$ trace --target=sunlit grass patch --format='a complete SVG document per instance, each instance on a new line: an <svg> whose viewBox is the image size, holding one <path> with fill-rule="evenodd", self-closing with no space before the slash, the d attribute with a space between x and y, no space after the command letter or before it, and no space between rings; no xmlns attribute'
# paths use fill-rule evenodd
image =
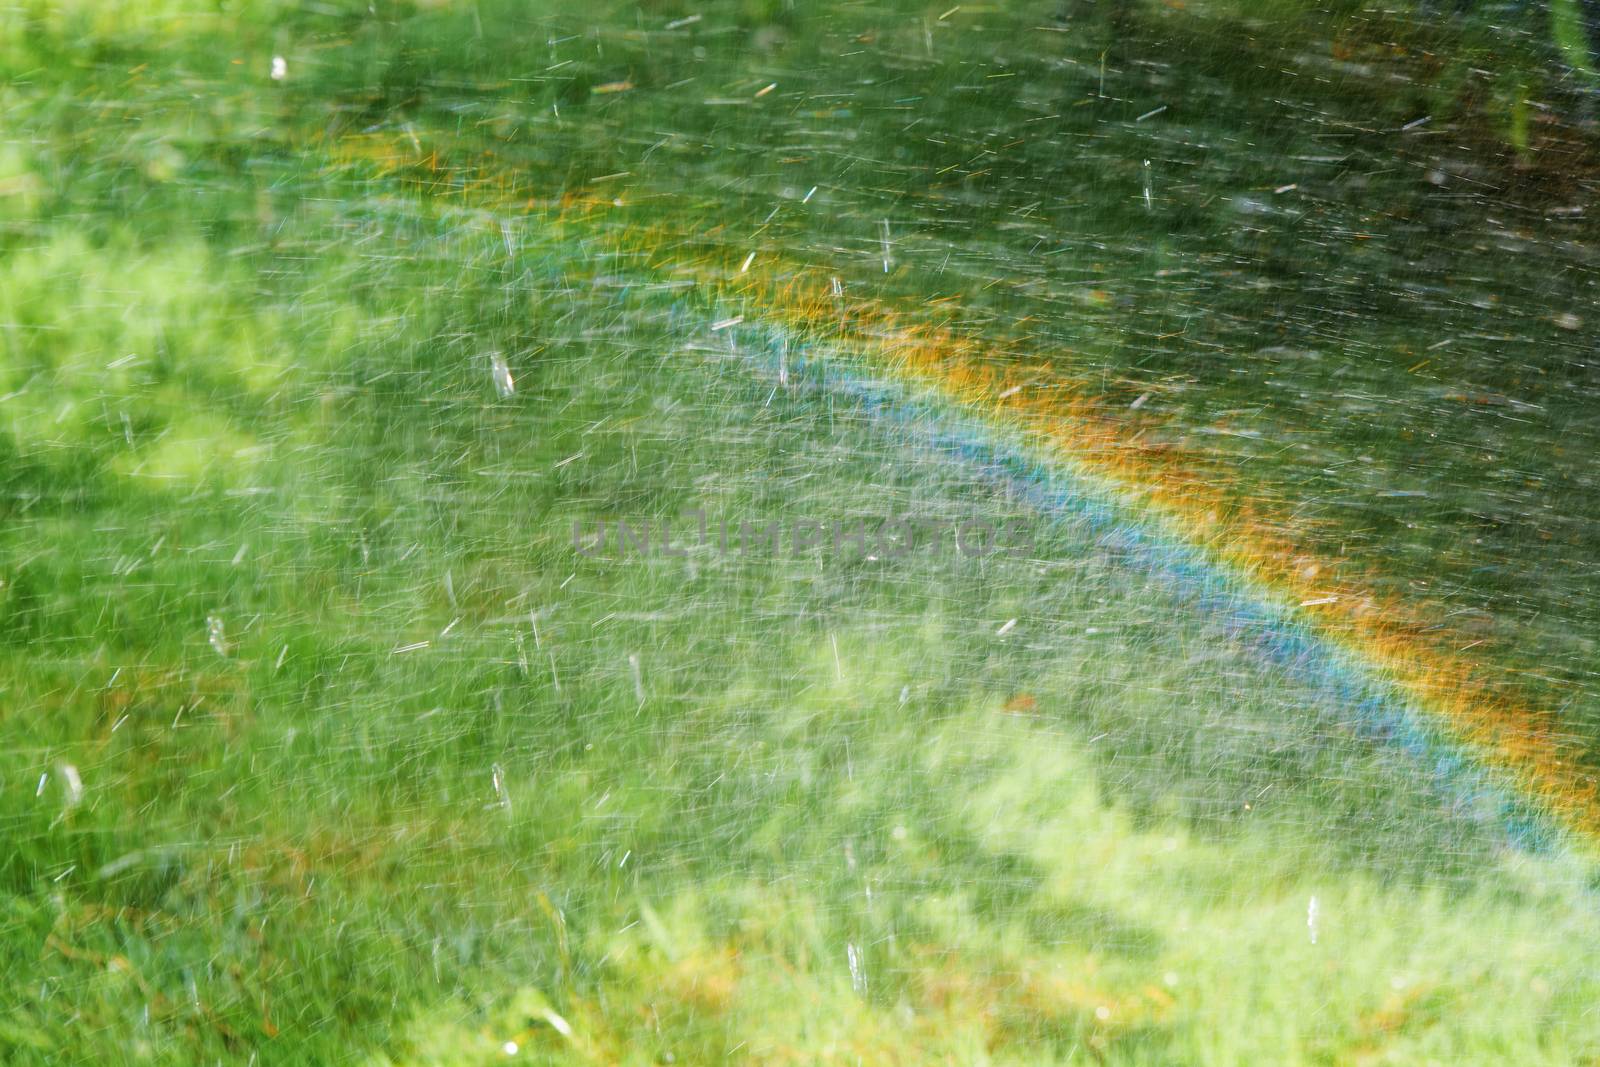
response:
<svg viewBox="0 0 1600 1067"><path fill-rule="evenodd" d="M274 315L248 309L249 276L216 259L206 244L180 238L155 247L133 236L99 247L70 231L58 231L41 246L11 255L1 270L0 311L8 325L0 342L7 358L0 379L12 440L23 452L75 450L113 458L122 466L137 465L140 450L162 449L176 462L176 440L191 441L200 453L212 438L220 455L249 446L238 430L223 430L227 417L256 415L299 358ZM197 454L176 464L194 468L206 461Z"/></svg>
<svg viewBox="0 0 1600 1067"><path fill-rule="evenodd" d="M1533 1062L1561 1063L1596 1036L1549 1032L1540 1022L1581 996L1581 940L1592 921L1565 910L1573 900L1534 888L1522 899L1485 892L1449 898L1426 888L1382 884L1306 863L1275 864L1270 839L1218 845L1173 824L1138 826L1105 795L1082 745L1051 726L982 706L946 720L938 740L890 730L875 747L857 749L854 773L868 783L903 774L906 757L932 763L919 788L940 790L939 801L899 820L841 826L835 853L806 881L745 880L735 867L662 898L642 886L615 906L617 930L576 935L595 967L591 980L554 1000L532 989L417 1017L382 1063L498 1063L512 1049L536 1062L696 1062L735 1055L756 1062L925 1062L931 1056L987 1063L1072 1062L1090 1048L1103 1063L1325 1062L1358 1058L1395 1063L1486 1058L1518 1048ZM981 878L966 885L930 875L920 890L908 892L906 869L939 838L937 827L916 825L928 817L965 820L978 835ZM1002 909L983 903L996 878L1014 877L1033 864L1044 876L1016 888ZM1460 1026L1460 1011L1484 1001L1499 1005L1486 1026ZM1537 901L1571 916L1552 929L1528 906ZM1484 942L1483 927L1505 934L1505 942ZM957 741L966 766L948 763ZM1499 966L1506 947L1516 962Z"/></svg>

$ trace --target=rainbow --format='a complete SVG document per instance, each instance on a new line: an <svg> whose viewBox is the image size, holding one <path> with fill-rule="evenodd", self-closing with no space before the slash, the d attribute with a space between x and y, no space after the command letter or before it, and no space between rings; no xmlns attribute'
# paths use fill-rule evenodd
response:
<svg viewBox="0 0 1600 1067"><path fill-rule="evenodd" d="M1297 541L1294 526L1238 499L1224 482L1147 443L1129 414L1106 412L1052 366L993 338L979 338L846 293L826 272L785 262L773 254L733 256L724 243L627 222L626 203L645 198L637 189L606 198L534 199L512 170L487 157L461 166L444 163L437 148L422 158L414 145L350 138L322 146L336 161L378 163L380 175L400 171L436 194L481 215L486 226L528 216L619 252L643 286L668 278L691 282L705 300L679 303L684 330L717 329L756 369L782 380L804 378L814 386L847 396L886 428L1004 484L1043 513L1074 524L1225 626L1229 633L1350 711L1369 737L1405 750L1464 811L1501 821L1509 839L1522 847L1595 857L1600 851L1600 792L1579 744L1483 665L1463 658L1449 634L1400 603L1380 601L1344 561L1318 558Z"/></svg>
<svg viewBox="0 0 1600 1067"><path fill-rule="evenodd" d="M987 354L980 342L944 328L911 324L872 302L853 302L801 271L773 280L727 271L720 284L725 302L762 310L734 328L751 363L792 378L808 372L821 387L850 396L875 419L1004 484L1044 513L1077 524L1097 541L1224 625L1233 636L1345 708L1370 737L1405 750L1464 811L1501 821L1508 837L1523 848L1591 853L1600 825L1600 804L1580 749L1550 717L1517 702L1514 691L1450 650L1438 632L1337 574L1338 564L1314 560L1283 537L1282 528L1243 511L1228 516L1226 495L1142 445L1134 429L1096 408L1049 368L1030 364L1013 353Z"/></svg>

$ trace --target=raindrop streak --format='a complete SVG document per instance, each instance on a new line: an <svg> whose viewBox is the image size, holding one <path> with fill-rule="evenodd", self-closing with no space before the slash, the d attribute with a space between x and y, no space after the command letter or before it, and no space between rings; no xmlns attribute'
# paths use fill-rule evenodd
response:
<svg viewBox="0 0 1600 1067"><path fill-rule="evenodd" d="M853 990L860 996L864 997L867 993L867 980L862 952L860 948L853 943L847 943L847 959L851 976Z"/></svg>
<svg viewBox="0 0 1600 1067"><path fill-rule="evenodd" d="M502 767L497 763L491 766L491 778L498 805L508 812L511 812L511 803L505 782L505 773Z"/></svg>
<svg viewBox="0 0 1600 1067"><path fill-rule="evenodd" d="M508 365L502 353L496 350L489 353L491 366L491 375L498 395L503 398L507 398L513 395L515 391L515 382Z"/></svg>
<svg viewBox="0 0 1600 1067"><path fill-rule="evenodd" d="M1307 925L1310 943L1316 945L1318 938L1318 921L1319 909L1317 897L1314 895L1309 898L1307 913Z"/></svg>
<svg viewBox="0 0 1600 1067"><path fill-rule="evenodd" d="M60 769L66 788L66 806L70 808L75 806L82 800L84 789L81 777L76 767L71 764L61 764Z"/></svg>

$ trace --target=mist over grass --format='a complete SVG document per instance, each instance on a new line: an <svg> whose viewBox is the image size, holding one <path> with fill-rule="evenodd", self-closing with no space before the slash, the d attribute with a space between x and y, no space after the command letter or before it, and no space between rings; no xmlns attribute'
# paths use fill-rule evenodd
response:
<svg viewBox="0 0 1600 1067"><path fill-rule="evenodd" d="M0 35L0 624L3 1057L13 1063L1347 1063L1569 1063L1595 1054L1592 892L1570 858L1524 853L1435 774L1112 551L814 378L775 372L727 322L740 308L673 266L710 253L826 268L845 289L1032 350L1161 437L1295 515L1310 549L1358 559L1455 626L1463 616L1579 738L1592 732L1592 283L1582 168L1530 175L1518 153L1564 151L1560 130L1479 153L1459 148L1513 111L1462 108L1400 133L1454 90L1393 79L1371 40L1303 31L1304 53L1343 63L1297 101L1227 69L1214 6L1187 15L1137 6L1122 29L1091 12L839 4L825 15L776 5L200 4L34 5ZM827 551L594 559L573 548L573 523L674 520L692 508L754 521L1030 515L1036 550L1025 559L934 551L878 560Z"/></svg>

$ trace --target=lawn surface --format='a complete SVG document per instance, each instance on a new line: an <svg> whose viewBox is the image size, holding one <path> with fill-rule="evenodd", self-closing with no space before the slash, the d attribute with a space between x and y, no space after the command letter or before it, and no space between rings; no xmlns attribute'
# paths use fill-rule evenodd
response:
<svg viewBox="0 0 1600 1067"><path fill-rule="evenodd" d="M0 979L0 1059L23 1063L1575 1063L1596 1059L1595 900L1582 862L1560 849L1526 850L1416 758L1079 525L1059 520L837 381L771 358L786 334L755 279L815 273L875 306L1035 360L1305 546L1435 623L1591 751L1600 726L1595 684L1594 298L1586 155L1527 55L1437 28L1274 5L1255 22L1228 5L982 6L609 3L143 3L23 4L0 16ZM698 510L738 525L926 519L1018 524L1032 551L973 558L952 543L879 559L830 543L747 552L701 541L682 555L579 551L572 531ZM826 351L831 333L815 321L793 339Z"/></svg>

